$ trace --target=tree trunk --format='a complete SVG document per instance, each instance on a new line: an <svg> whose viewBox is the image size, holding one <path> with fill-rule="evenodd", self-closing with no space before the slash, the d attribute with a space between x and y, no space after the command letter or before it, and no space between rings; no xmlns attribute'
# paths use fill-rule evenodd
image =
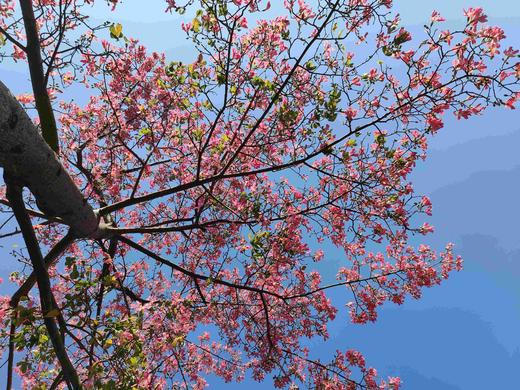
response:
<svg viewBox="0 0 520 390"><path fill-rule="evenodd" d="M81 193L70 176L65 170L54 152L46 143L24 109L4 84L0 81L0 165L11 177L15 178L30 190L34 196L40 210L50 217L60 217L63 222L71 227L71 232L77 237L101 238L105 235L104 224L100 222L98 217Z"/></svg>

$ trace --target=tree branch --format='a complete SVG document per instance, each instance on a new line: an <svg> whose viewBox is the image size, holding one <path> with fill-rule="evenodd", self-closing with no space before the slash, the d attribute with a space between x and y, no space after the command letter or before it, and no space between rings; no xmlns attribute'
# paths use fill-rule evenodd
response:
<svg viewBox="0 0 520 390"><path fill-rule="evenodd" d="M21 185L28 187L34 196L39 209L44 213L47 218L60 217L64 223L70 226L74 234L78 237L86 237L99 238L102 234L103 223L99 223L97 216L59 160L54 152L40 135L38 130L23 108L5 85L0 82L0 144L0 166L13 177L19 178Z"/></svg>
<svg viewBox="0 0 520 390"><path fill-rule="evenodd" d="M8 40L19 48L23 51L26 52L26 47L24 46L10 34L4 29L0 26L0 34L4 35L7 40Z"/></svg>
<svg viewBox="0 0 520 390"><path fill-rule="evenodd" d="M62 238L48 253L43 260L45 270L46 270L55 263L58 258L63 252L74 240L73 236L69 233ZM23 296L27 296L30 291L36 282L36 273L37 272L33 271L15 293L12 295L10 303L11 307L16 307Z"/></svg>
<svg viewBox="0 0 520 390"><path fill-rule="evenodd" d="M6 390L11 390L12 386L13 373L14 363L14 355L15 349L14 338L16 330L16 322L18 318L18 314L15 310L11 316L11 321L9 338L8 353L8 361Z"/></svg>
<svg viewBox="0 0 520 390"><path fill-rule="evenodd" d="M22 187L8 175L4 174L4 180L7 186L6 195L12 206L14 213L23 235L34 271L39 291L41 308L44 322L50 339L57 357L61 365L65 378L71 385L74 390L82 388L77 373L68 356L65 346L54 318L54 313L59 310L54 303L54 298L51 287L50 279L46 269L36 236L34 232L30 218L25 209L22 193Z"/></svg>
<svg viewBox="0 0 520 390"><path fill-rule="evenodd" d="M31 0L20 0L20 4L27 38L26 50L35 102L39 117L42 130L42 134L44 139L54 152L59 153L59 142L56 121L48 93L42 64L43 62L41 55L40 39L34 14L33 5Z"/></svg>

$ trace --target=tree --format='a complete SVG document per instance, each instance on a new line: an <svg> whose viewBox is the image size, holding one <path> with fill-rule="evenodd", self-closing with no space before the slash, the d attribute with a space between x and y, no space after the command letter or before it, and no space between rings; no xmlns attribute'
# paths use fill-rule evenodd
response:
<svg viewBox="0 0 520 390"><path fill-rule="evenodd" d="M377 308L387 301L402 304L406 296L420 298L422 288L439 284L452 271L461 268L462 260L454 254L450 243L440 254L426 245L411 246L411 236L434 231L422 216L432 213L429 198L415 194L408 176L418 161L426 157L428 139L443 127L443 114L451 113L464 120L495 104L512 108L519 96L520 67L517 50L500 48L505 35L500 27L490 27L481 8L465 10L466 25L455 31L442 30L442 17L434 11L422 41L415 43L391 9L391 0L284 1L283 15L264 20L271 3L260 0L166 2L167 11L191 15L181 27L199 54L193 62L167 61L162 53L149 53L135 40L125 36L122 24L92 25L87 16L92 0L0 0L0 41L3 59L27 63L34 93L16 98L0 83L0 159L5 183L1 197L5 237L19 239L27 249L13 254L29 268L9 276L18 288L12 297L3 297L0 312L2 344L7 354L8 389L15 370L26 388L203 388L210 373L229 381L241 380L247 372L259 381L271 374L277 387L398 389L399 378L380 379L358 351L340 351L328 362L319 361L304 340L327 337L327 325L338 311L326 294L333 288L344 288L352 321L359 324L377 320ZM331 244L344 251L335 281L321 279ZM91 95L84 106L66 100L62 94L71 85Z"/></svg>

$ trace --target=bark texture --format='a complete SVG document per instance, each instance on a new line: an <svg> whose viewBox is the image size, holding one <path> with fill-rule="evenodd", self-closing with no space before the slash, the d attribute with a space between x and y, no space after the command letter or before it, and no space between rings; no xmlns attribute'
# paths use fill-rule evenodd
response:
<svg viewBox="0 0 520 390"><path fill-rule="evenodd" d="M5 85L0 81L0 165L8 175L16 179L29 189L34 196L40 210L50 217L60 217L63 222L71 227L71 232L77 237L102 238L105 234L104 224L100 225L98 216L83 196L58 159L55 153L47 144L23 108Z"/></svg>
<svg viewBox="0 0 520 390"><path fill-rule="evenodd" d="M56 122L49 95L47 89L47 81L43 70L41 53L40 38L34 13L32 0L20 0L20 4L27 38L27 45L25 50L27 57L36 107L40 121L43 137L53 150L57 153L59 152L59 142Z"/></svg>

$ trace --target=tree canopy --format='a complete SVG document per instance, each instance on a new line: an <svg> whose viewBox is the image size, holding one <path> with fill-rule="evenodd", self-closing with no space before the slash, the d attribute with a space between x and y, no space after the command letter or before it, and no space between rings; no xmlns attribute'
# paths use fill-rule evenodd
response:
<svg viewBox="0 0 520 390"><path fill-rule="evenodd" d="M12 253L22 266L9 277L15 293L0 300L0 345L7 359L7 388L18 374L24 388L87 388L120 389L204 388L212 374L229 381L272 377L276 387L326 389L399 389L400 378L380 378L358 350L339 351L327 361L317 359L307 340L325 339L339 306L328 296L331 289L342 289L352 322L362 324L377 320L377 309L386 302L402 304L406 297L420 298L422 289L436 285L463 266L451 243L436 249L424 244L412 245L412 238L434 232L426 217L433 208L428 197L415 193L409 176L416 164L426 158L429 139L444 127L444 114L465 120L494 105L513 109L519 95L520 65L518 51L503 46L504 30L488 24L482 8L465 9L466 22L459 29L447 30L441 15L434 11L417 40L402 25L389 0L284 0L273 14L269 0L165 0L165 10L185 16L174 39L184 36L198 53L190 63L148 50L119 23L96 24L88 15L94 0L0 0L0 59L25 64L33 92L15 97L0 81L0 162L5 176L0 195L2 239L17 240L24 249ZM89 97L84 105L66 98L72 88ZM118 0L110 0L108 6L117 14ZM342 254L339 263L332 260L332 250ZM334 267L332 281L323 272Z"/></svg>

